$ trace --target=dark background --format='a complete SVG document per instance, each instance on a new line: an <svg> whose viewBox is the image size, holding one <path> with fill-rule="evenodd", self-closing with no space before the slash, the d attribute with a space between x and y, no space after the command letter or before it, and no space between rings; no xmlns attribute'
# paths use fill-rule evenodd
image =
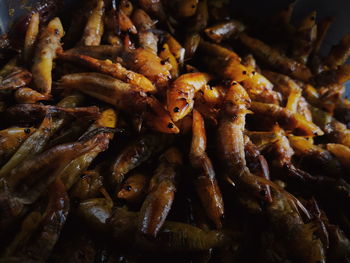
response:
<svg viewBox="0 0 350 263"><path fill-rule="evenodd" d="M322 51L324 52L328 52L332 45L337 43L342 37L350 31L350 0L297 0L291 23L297 23L302 18L315 9L317 12L317 21L329 16L334 17L334 22L330 29ZM283 8L293 1L289 0L232 0L232 5L233 13L239 16L244 16L256 20L263 20L267 18Z"/></svg>

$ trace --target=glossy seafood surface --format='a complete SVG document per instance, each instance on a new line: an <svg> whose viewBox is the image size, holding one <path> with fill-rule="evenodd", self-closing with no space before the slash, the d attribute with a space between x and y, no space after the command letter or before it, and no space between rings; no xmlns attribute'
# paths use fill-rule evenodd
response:
<svg viewBox="0 0 350 263"><path fill-rule="evenodd" d="M223 0L82 0L65 9L63 0L38 1L33 10L13 27L9 33L0 36L0 262L63 262L78 263L175 262L226 263L230 262L295 263L350 263L350 102L345 96L345 83L350 80L350 66L345 64L350 55L350 34L346 35L326 53L320 52L333 22L331 18L319 18L315 10L294 23L294 2L259 24L252 15L238 14L233 1Z"/></svg>

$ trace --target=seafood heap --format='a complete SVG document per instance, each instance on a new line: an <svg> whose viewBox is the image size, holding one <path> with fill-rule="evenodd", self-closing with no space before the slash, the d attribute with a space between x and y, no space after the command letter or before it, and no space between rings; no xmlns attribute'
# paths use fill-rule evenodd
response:
<svg viewBox="0 0 350 263"><path fill-rule="evenodd" d="M324 58L320 54L320 49L332 21L329 17L318 22L314 11L295 25L290 23L294 3L257 26L248 20L230 17L230 2L223 0L181 0L171 1L149 0L96 0L80 1L76 7L61 13L61 2L52 1L41 2L6 35L0 37L0 262L222 262L249 262L344 263L350 261L350 102L343 98L344 83L350 79L350 66L344 64L350 54L350 34L346 35Z"/></svg>

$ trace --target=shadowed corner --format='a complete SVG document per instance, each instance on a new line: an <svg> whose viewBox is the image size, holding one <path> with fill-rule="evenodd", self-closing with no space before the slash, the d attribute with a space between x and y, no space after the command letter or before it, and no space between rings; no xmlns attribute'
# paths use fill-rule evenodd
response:
<svg viewBox="0 0 350 263"><path fill-rule="evenodd" d="M245 17L251 19L255 19L259 21L263 21L268 17L285 7L292 2L296 3L294 13L292 17L292 22L293 24L298 21L307 14L316 9L318 18L319 19L329 16L331 16L335 18L334 22L331 27L321 49L323 55L327 54L332 46L338 43L343 36L348 33L348 26L350 23L350 16L348 16L348 11L350 7L350 1L336 0L331 3L327 0L310 0L306 1L290 0L269 0L267 5L265 1L255 0L248 0L244 1L236 0L231 0L231 9L234 17ZM350 80L345 84L346 88L345 97L350 98ZM350 64L350 59L348 59L346 64ZM250 7L254 6L254 8Z"/></svg>
<svg viewBox="0 0 350 263"><path fill-rule="evenodd" d="M8 9L8 5L7 1L1 1L0 4L0 34L4 34L6 32L9 27L9 23L10 19Z"/></svg>
<svg viewBox="0 0 350 263"><path fill-rule="evenodd" d="M38 2L39 1L33 0L29 0L25 1L21 0L4 0L0 1L0 34L5 34L8 30L13 24L17 20L28 12L34 4Z"/></svg>

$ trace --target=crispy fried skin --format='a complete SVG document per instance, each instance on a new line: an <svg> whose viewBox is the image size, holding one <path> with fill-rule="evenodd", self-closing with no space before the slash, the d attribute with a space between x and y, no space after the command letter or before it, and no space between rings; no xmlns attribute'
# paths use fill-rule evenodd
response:
<svg viewBox="0 0 350 263"><path fill-rule="evenodd" d="M182 163L182 157L179 151L175 148L171 148L164 152L159 159L159 165L155 171L153 176L150 181L149 192L140 209L138 230L143 234L156 237L164 222L171 208L173 202L176 189L179 178L179 170Z"/></svg>
<svg viewBox="0 0 350 263"><path fill-rule="evenodd" d="M52 182L59 176L61 172L69 163L69 162L91 150L103 141L103 136L102 139L100 134L88 141L84 142L78 142L65 144L54 147L47 151L31 159L24 161L9 174L0 180L2 190L0 198L0 212L2 216L0 223L0 228L4 229L14 223L16 219L21 217L26 205L33 204Z"/></svg>
<svg viewBox="0 0 350 263"><path fill-rule="evenodd" d="M137 48L137 49L123 53L122 57L124 61L126 67L139 73L142 74L153 82L156 86L161 88L165 88L171 76L169 70L171 69L171 65L168 62L161 60L158 56L148 49L142 48Z"/></svg>
<svg viewBox="0 0 350 263"><path fill-rule="evenodd" d="M138 90L138 88L130 84L100 73L78 73L74 74L69 74L62 77L60 81L60 85L69 89L77 89L82 92L112 105L119 109L127 111L131 109L136 113L141 114L141 113L145 114L148 125L157 131L168 133L178 133L179 130L171 119L169 114L155 97L149 97L142 91Z"/></svg>
<svg viewBox="0 0 350 263"><path fill-rule="evenodd" d="M108 224L112 229L112 234L115 240L121 242L125 242L128 244L132 244L141 249L148 251L158 251L160 248L166 252L179 252L202 251L212 247L220 247L227 243L231 239L224 232L216 231L204 231L197 227L187 224L179 222L165 221L163 226L159 231L157 237L153 238L149 238L140 236L135 232L137 225L139 214L125 210L125 208L117 208L110 219L108 220ZM233 237L235 244L240 238L239 233L234 233Z"/></svg>
<svg viewBox="0 0 350 263"><path fill-rule="evenodd" d="M26 33L24 42L23 55L25 63L30 64L33 55L35 44L37 40L39 33L39 27L40 17L39 13L34 12L36 13L33 13L30 19Z"/></svg>
<svg viewBox="0 0 350 263"><path fill-rule="evenodd" d="M69 53L61 53L58 58L69 61L74 62L87 67L98 72L106 74L130 84L136 86L140 91L149 92L153 93L156 92L156 88L149 79L138 73L132 71L125 68L119 63L114 63L109 60L99 60L89 56Z"/></svg>
<svg viewBox="0 0 350 263"><path fill-rule="evenodd" d="M51 95L44 95L32 89L25 87L24 87L17 89L14 96L17 103L24 104L31 103L35 103L39 101L43 101L51 99Z"/></svg>
<svg viewBox="0 0 350 263"><path fill-rule="evenodd" d="M298 79L305 81L309 80L311 77L311 73L309 69L304 65L297 62L287 57L271 47L259 40L251 37L243 33L239 38L243 44L247 46L255 55L266 63L275 68L286 74L288 74Z"/></svg>
<svg viewBox="0 0 350 263"><path fill-rule="evenodd" d="M167 107L173 120L176 122L184 117L192 111L194 103L194 99L195 93L205 86L211 78L209 74L203 73L197 72L199 73L188 73L181 76L174 81L170 87L167 92Z"/></svg>
<svg viewBox="0 0 350 263"><path fill-rule="evenodd" d="M218 230L222 227L221 219L224 214L224 207L222 195L217 182L213 165L206 153L206 135L203 118L198 111L194 110L193 112L192 135L192 140L190 154L189 156L192 167L195 168L194 182L197 193L208 216L215 224Z"/></svg>
<svg viewBox="0 0 350 263"><path fill-rule="evenodd" d="M22 128L12 127L14 128L10 128L3 130L0 131L0 163L1 165L9 159L16 151L20 146L36 129L34 128Z"/></svg>
<svg viewBox="0 0 350 263"><path fill-rule="evenodd" d="M237 20L231 20L229 21L217 24L213 26L206 28L205 31L206 35L214 41L214 42L219 43L226 39L228 39L233 36L234 36L239 33L244 31L246 29L244 24Z"/></svg>
<svg viewBox="0 0 350 263"><path fill-rule="evenodd" d="M91 12L86 24L81 41L81 44L87 46L97 46L100 44L101 40L104 31L103 14L104 16L105 5L103 0L98 0L96 1L96 5L94 8Z"/></svg>
<svg viewBox="0 0 350 263"><path fill-rule="evenodd" d="M131 175L125 180L121 186L121 189L118 191L117 196L120 199L126 200L127 202L134 203L139 203L143 201L146 195L147 189L148 191L149 180L148 176L140 173L136 173Z"/></svg>
<svg viewBox="0 0 350 263"><path fill-rule="evenodd" d="M146 12L141 9L137 9L133 12L132 16L132 20L136 27L138 31L138 40L141 47L146 48L147 48L156 54L157 54L158 46L157 48L158 40L158 36L150 30L155 28L155 21L152 20Z"/></svg>
<svg viewBox="0 0 350 263"><path fill-rule="evenodd" d="M57 52L61 47L60 41L64 34L63 28L61 22L58 17L52 20L51 20L45 29L41 32L34 56L34 62L32 68L33 80L38 91L43 94L46 95L50 94L51 92L52 79L51 72L53 68L53 61L56 57Z"/></svg>
<svg viewBox="0 0 350 263"><path fill-rule="evenodd" d="M112 173L111 178L111 182L114 186L121 183L128 172L140 165L146 161L150 158L160 153L166 146L169 142L169 136L162 134L146 134L137 139L126 147L118 154L117 158L113 161L111 169Z"/></svg>
<svg viewBox="0 0 350 263"><path fill-rule="evenodd" d="M326 58L324 63L332 69L336 69L339 66L344 64L350 54L350 34L347 34L347 35L343 37L339 43L332 48L329 54Z"/></svg>
<svg viewBox="0 0 350 263"><path fill-rule="evenodd" d="M15 67L14 67L5 74L3 78L0 78L0 91L3 90L15 90L21 87L23 87L27 85L31 82L32 78L32 73L23 68Z"/></svg>
<svg viewBox="0 0 350 263"><path fill-rule="evenodd" d="M30 260L43 261L47 260L60 236L61 231L66 221L69 209L69 198L63 183L57 178L48 188L48 203L45 212L40 216L36 226L34 229L27 229L28 224L22 224L21 232L18 235L16 240L8 251L6 256L11 257L19 258L24 261ZM28 220L31 216L34 220L35 211L24 220Z"/></svg>

